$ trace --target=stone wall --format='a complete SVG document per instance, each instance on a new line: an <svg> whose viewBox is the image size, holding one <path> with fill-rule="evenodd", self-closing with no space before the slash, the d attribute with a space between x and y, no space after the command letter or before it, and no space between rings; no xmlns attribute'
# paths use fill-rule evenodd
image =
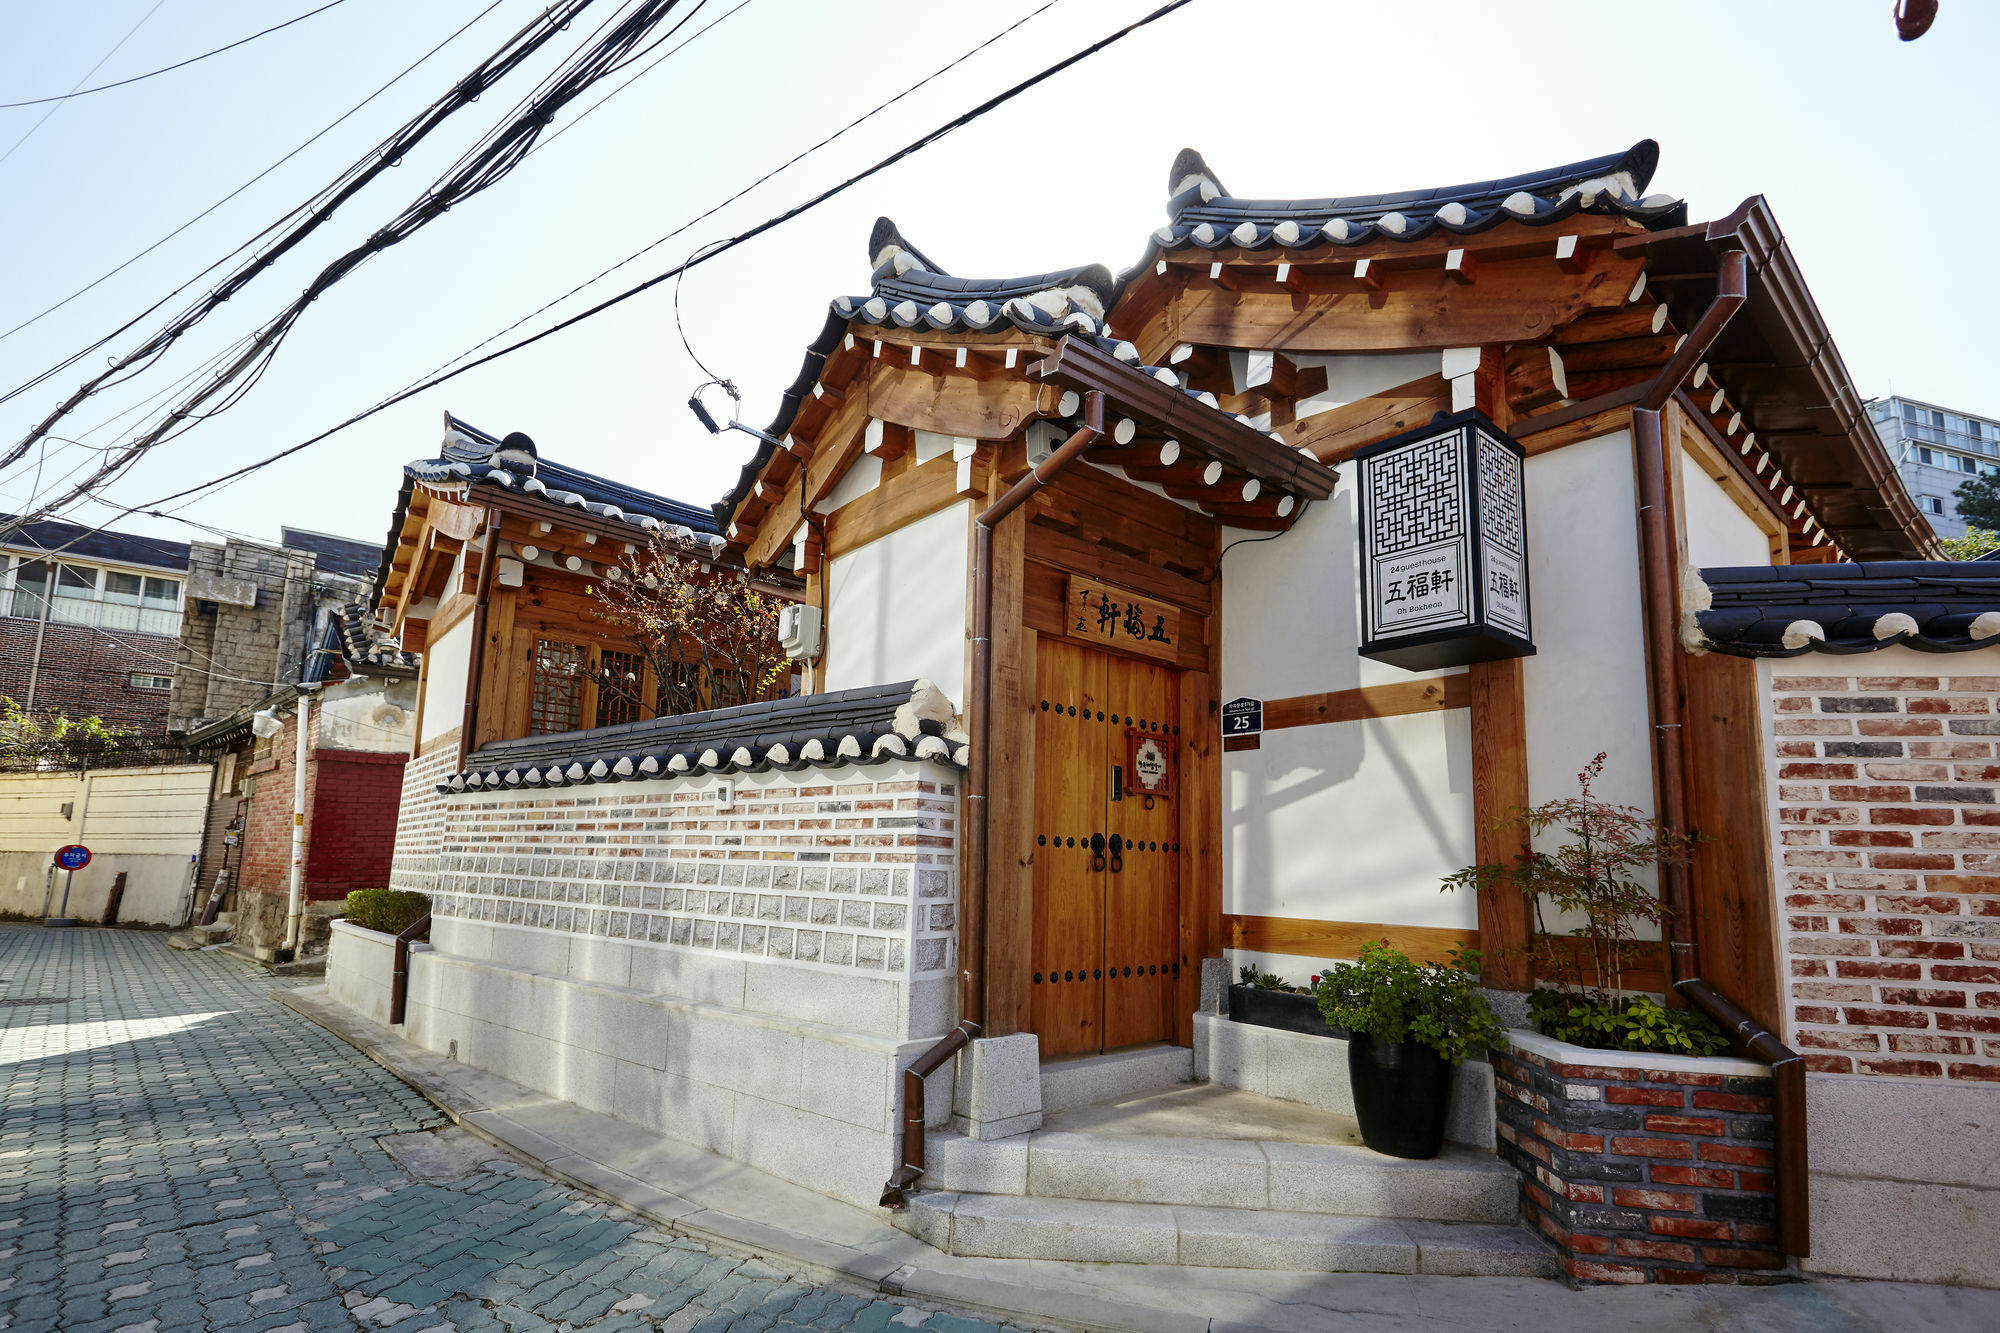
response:
<svg viewBox="0 0 2000 1333"><path fill-rule="evenodd" d="M434 895L433 950L413 959L408 1032L416 1043L588 1107L698 1144L853 1203L871 1207L894 1163L900 1101L899 1073L954 1022L958 771L929 761L897 760L879 765L454 794L439 798L434 816L406 804L396 872ZM951 1108L948 1069L929 1103L940 1124ZM412 786L431 755L408 765Z"/></svg>
<svg viewBox="0 0 2000 1333"><path fill-rule="evenodd" d="M232 541L226 544L191 543L182 632L172 694L170 727L177 730L221 718L297 678L311 611L316 562L312 554Z"/></svg>
<svg viewBox="0 0 2000 1333"><path fill-rule="evenodd" d="M437 787L457 770L459 729L454 728L423 745L420 752L410 757L402 773L402 789L389 876L389 887L428 894L436 892L445 820L446 800Z"/></svg>
<svg viewBox="0 0 2000 1333"><path fill-rule="evenodd" d="M1776 1248L1772 1089L1769 1067L1743 1060L1641 1056L1575 1047L1528 1032L1513 1031L1509 1050L1493 1052L1501 1156L1521 1173L1525 1218L1557 1247L1566 1275L1578 1283L1708 1283L1773 1280L1787 1264Z"/></svg>

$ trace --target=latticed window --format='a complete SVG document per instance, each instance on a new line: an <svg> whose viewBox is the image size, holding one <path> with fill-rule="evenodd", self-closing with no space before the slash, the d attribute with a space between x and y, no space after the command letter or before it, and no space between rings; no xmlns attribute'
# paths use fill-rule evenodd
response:
<svg viewBox="0 0 2000 1333"><path fill-rule="evenodd" d="M644 665L640 653L601 649L599 654L598 689L595 726L601 727L634 722L640 719Z"/></svg>
<svg viewBox="0 0 2000 1333"><path fill-rule="evenodd" d="M576 730L581 722L585 675L585 649L580 645L538 638L534 658L530 734L549 734Z"/></svg>

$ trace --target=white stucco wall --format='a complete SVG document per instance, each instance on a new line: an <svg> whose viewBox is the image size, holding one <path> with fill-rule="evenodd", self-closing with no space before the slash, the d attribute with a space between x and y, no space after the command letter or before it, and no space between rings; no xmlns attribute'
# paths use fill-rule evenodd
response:
<svg viewBox="0 0 2000 1333"><path fill-rule="evenodd" d="M1769 537L1720 484L1690 462L1681 469L1688 560L1695 568L1767 565L1771 562Z"/></svg>
<svg viewBox="0 0 2000 1333"><path fill-rule="evenodd" d="M819 690L834 691L916 678L932 680L956 705L963 707L970 504L962 501L830 561L825 656Z"/></svg>
<svg viewBox="0 0 2000 1333"><path fill-rule="evenodd" d="M123 924L177 924L185 911L194 859L199 851L213 766L205 763L97 772L0 775L0 915L42 916L52 854L65 844L80 843L92 850L92 862L71 877L68 914L93 922L101 919L116 875L128 875L117 919ZM59 910L66 876L57 870L49 912Z"/></svg>
<svg viewBox="0 0 2000 1333"><path fill-rule="evenodd" d="M420 744L461 726L470 669L471 617L466 617L438 638L427 643L425 651L425 671Z"/></svg>

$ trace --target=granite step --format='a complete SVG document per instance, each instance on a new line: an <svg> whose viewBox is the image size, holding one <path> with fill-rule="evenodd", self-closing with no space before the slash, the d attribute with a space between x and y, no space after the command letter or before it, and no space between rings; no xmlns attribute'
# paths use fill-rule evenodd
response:
<svg viewBox="0 0 2000 1333"><path fill-rule="evenodd" d="M1554 1251L1519 1226L1331 1215L1323 1213L1120 1202L928 1190L914 1195L897 1223L934 1247L957 1256L1093 1263L1176 1264L1181 1266L1307 1272L1367 1272L1461 1276L1557 1276Z"/></svg>
<svg viewBox="0 0 2000 1333"><path fill-rule="evenodd" d="M1492 1154L1452 1147L1435 1159L1412 1161L1381 1156L1356 1143L1276 1141L1120 1133L1043 1131L985 1142L953 1133L932 1133L928 1139L926 1189L1114 1203L1252 1210L1375 1218L1403 1218L1455 1223L1513 1223L1518 1217L1518 1179L1513 1169Z"/></svg>
<svg viewBox="0 0 2000 1333"><path fill-rule="evenodd" d="M1145 1096L1191 1082L1194 1076L1193 1053L1189 1048L1160 1043L1086 1056L1070 1056L1043 1060L1039 1073L1043 1114L1048 1115L1078 1107Z"/></svg>

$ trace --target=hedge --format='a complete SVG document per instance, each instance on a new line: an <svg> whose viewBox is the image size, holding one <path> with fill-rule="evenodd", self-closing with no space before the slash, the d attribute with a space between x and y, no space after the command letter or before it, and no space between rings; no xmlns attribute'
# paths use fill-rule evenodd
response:
<svg viewBox="0 0 2000 1333"><path fill-rule="evenodd" d="M383 889L365 889L349 892L343 917L354 926L397 935L431 911L431 902L427 895L418 892Z"/></svg>

